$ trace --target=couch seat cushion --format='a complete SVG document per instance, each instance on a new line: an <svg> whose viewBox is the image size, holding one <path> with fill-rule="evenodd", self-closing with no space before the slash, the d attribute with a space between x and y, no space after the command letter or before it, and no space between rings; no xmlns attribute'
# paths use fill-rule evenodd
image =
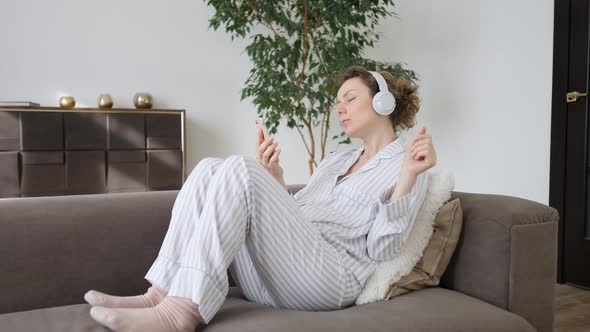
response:
<svg viewBox="0 0 590 332"><path fill-rule="evenodd" d="M524 318L477 299L454 291L438 287L428 288L408 293L390 300L352 307L341 310L328 312L309 312L280 310L251 303L242 298L238 288L231 287L228 299L208 326L200 326L197 331L217 332L276 331L286 332L295 331L462 331L479 331L536 331ZM110 331L94 321L89 314L90 306L86 304L73 305L5 314L0 315L0 331L7 332L35 331L52 332L76 331L81 332L102 332Z"/></svg>

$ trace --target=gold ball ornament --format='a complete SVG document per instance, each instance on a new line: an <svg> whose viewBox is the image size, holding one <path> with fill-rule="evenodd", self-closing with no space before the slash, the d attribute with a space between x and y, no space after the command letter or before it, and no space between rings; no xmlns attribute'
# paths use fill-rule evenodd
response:
<svg viewBox="0 0 590 332"><path fill-rule="evenodd" d="M143 108L148 109L152 107L152 98L151 94L142 92L134 94L134 98L133 101L136 108Z"/></svg>
<svg viewBox="0 0 590 332"><path fill-rule="evenodd" d="M76 102L74 97L72 96L61 96L59 100L59 104L61 108L71 108L75 107Z"/></svg>
<svg viewBox="0 0 590 332"><path fill-rule="evenodd" d="M98 97L97 104L99 107L100 108L112 108L113 104L113 100L110 94L100 94Z"/></svg>

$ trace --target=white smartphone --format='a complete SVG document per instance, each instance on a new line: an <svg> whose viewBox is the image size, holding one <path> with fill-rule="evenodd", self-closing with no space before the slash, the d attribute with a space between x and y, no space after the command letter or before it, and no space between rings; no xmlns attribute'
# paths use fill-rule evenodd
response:
<svg viewBox="0 0 590 332"><path fill-rule="evenodd" d="M266 126L264 122L263 118L258 118L256 121L258 128L262 128L263 132L264 141L265 139L266 141L269 137L269 134Z"/></svg>

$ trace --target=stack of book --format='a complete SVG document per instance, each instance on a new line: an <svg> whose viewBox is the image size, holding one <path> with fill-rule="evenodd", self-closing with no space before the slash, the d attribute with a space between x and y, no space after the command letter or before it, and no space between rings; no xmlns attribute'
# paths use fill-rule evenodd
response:
<svg viewBox="0 0 590 332"><path fill-rule="evenodd" d="M27 101L0 101L0 107L32 107L30 108L36 107L40 107L40 105L41 104Z"/></svg>

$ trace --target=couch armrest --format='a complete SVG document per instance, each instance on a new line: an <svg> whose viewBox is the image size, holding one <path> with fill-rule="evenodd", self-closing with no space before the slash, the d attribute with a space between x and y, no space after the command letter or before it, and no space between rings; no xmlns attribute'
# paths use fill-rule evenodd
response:
<svg viewBox="0 0 590 332"><path fill-rule="evenodd" d="M4 313L80 303L84 302L83 295L90 288L121 295L134 295L144 292L150 284L143 277L157 256L160 247L169 225L171 212L178 191L158 191L152 192L0 199L0 255L0 280L3 292L0 298L0 313Z"/></svg>
<svg viewBox="0 0 590 332"><path fill-rule="evenodd" d="M524 317L539 331L552 331L553 326L554 293L556 280L557 258L557 224L559 217L557 210L546 205L517 197L498 195L453 192L451 199L459 198L463 213L463 226L459 242L447 269L441 280L441 286L467 294Z"/></svg>

